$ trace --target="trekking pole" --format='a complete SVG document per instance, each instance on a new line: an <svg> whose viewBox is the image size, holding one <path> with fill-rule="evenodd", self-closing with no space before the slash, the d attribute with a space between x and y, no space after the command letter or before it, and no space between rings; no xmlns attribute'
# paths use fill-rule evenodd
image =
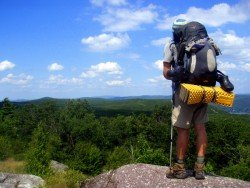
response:
<svg viewBox="0 0 250 188"><path fill-rule="evenodd" d="M173 138L173 126L171 123L171 132L170 147L170 156L169 160L170 164L169 162L169 168L167 169L166 176L168 178L173 178L173 174L172 159L172 150L173 140L172 142Z"/></svg>
<svg viewBox="0 0 250 188"><path fill-rule="evenodd" d="M170 167L172 167L172 152L173 138L173 125L171 125L171 132L170 145Z"/></svg>
<svg viewBox="0 0 250 188"><path fill-rule="evenodd" d="M172 167L172 157L173 143L173 123L171 120L171 130L170 145L170 167ZM175 93L173 89L172 94L172 112L174 108L175 98Z"/></svg>

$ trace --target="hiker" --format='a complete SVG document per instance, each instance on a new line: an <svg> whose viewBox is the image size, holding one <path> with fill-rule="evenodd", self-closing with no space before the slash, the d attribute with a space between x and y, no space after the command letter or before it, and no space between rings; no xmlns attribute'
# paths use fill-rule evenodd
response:
<svg viewBox="0 0 250 188"><path fill-rule="evenodd" d="M183 179L188 177L185 167L185 156L188 148L190 128L194 127L196 137L197 157L194 167L195 179L205 179L204 170L204 161L207 145L207 136L205 124L208 122L207 108L207 104L203 103L200 103L192 105L188 105L179 99L180 83L188 83L207 86L214 86L216 83L216 75L217 71L216 56L220 54L220 50L208 36L205 27L201 24L197 22L188 22L183 19L177 19L173 24L172 28L173 30L173 37L171 41L165 45L164 51L163 70L163 74L165 78L172 81L173 96L172 97L173 104L172 115L172 126L176 128L178 136L176 142L176 162L170 167L170 171L167 175L168 178L174 178ZM202 70L202 75L200 75L200 70ZM171 136L172 134L172 128L171 130Z"/></svg>

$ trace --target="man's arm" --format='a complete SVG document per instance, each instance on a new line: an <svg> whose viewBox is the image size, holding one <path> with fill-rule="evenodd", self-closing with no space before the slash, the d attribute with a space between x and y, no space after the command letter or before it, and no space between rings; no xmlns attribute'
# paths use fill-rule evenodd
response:
<svg viewBox="0 0 250 188"><path fill-rule="evenodd" d="M171 78L168 74L168 71L171 70L171 64L168 62L163 61L163 75L166 79L171 80Z"/></svg>
<svg viewBox="0 0 250 188"><path fill-rule="evenodd" d="M185 80L187 75L184 67L180 66L177 66L173 69L171 69L171 64L167 62L163 61L163 74L166 79L171 80L174 82L179 82Z"/></svg>

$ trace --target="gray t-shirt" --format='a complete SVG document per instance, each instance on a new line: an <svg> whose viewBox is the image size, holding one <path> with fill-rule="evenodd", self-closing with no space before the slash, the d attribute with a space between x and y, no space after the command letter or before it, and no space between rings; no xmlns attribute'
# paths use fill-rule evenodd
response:
<svg viewBox="0 0 250 188"><path fill-rule="evenodd" d="M167 42L164 48L164 56L163 61L166 62L170 63L172 64L170 65L174 65L172 63L174 62L176 62L177 58L177 53L176 44L175 46L174 41L170 40L171 41Z"/></svg>
<svg viewBox="0 0 250 188"><path fill-rule="evenodd" d="M167 42L164 48L164 57L163 61L169 63L173 68L175 65L176 60L177 62L177 49L175 44L173 40L169 40L171 41ZM172 88L173 92L175 92L179 85L179 83L172 82Z"/></svg>

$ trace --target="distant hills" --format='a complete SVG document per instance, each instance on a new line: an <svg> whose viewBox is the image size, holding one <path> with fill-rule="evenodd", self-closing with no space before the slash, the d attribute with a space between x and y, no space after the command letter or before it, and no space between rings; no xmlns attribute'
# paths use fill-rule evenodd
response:
<svg viewBox="0 0 250 188"><path fill-rule="evenodd" d="M87 100L94 109L111 110L109 109L116 110L127 110L132 111L130 110L138 111L136 110L143 111L150 111L156 106L162 106L166 101L170 102L172 96L154 95L145 95L141 96L132 96L118 97L114 96L92 97L84 97L79 100ZM250 94L238 94L235 98L234 104L232 108L222 106L213 104L211 105L217 107L229 113L236 114L250 114ZM59 99L47 97L38 99L34 100L20 100L12 101L13 104L17 106L27 104L38 104L42 103L46 101L54 101L59 106L64 106L69 99ZM1 107L1 102L0 105Z"/></svg>
<svg viewBox="0 0 250 188"><path fill-rule="evenodd" d="M171 96L157 95L144 95L140 96L125 96L121 97L117 96L119 97L113 96L109 96L97 97L102 99L117 100L121 100L136 99L171 99ZM87 98L82 98L85 99L89 99Z"/></svg>

